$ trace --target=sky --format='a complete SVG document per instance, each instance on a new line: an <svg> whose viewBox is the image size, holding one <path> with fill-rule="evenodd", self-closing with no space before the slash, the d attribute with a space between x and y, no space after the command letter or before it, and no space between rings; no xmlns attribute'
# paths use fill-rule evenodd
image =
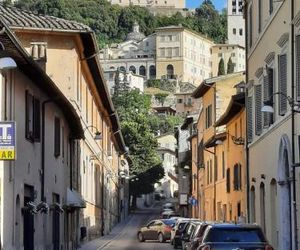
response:
<svg viewBox="0 0 300 250"><path fill-rule="evenodd" d="M200 4L204 1L202 0L186 0L186 4L187 8L195 8L200 6ZM226 6L226 4L227 0L212 0L213 4L215 5L216 9L221 10Z"/></svg>

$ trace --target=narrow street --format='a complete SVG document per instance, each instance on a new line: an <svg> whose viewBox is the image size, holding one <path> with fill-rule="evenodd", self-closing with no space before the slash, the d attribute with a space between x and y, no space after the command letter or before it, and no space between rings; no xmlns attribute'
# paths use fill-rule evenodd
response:
<svg viewBox="0 0 300 250"><path fill-rule="evenodd" d="M106 246L97 249L112 250L117 250L121 249L126 250L136 250L145 249L149 250L158 249L173 249L169 242L164 243L160 243L157 241L148 241L141 243L137 240L137 232L140 226L145 225L149 220L157 218L159 213L159 208L150 208L148 209L140 210L134 213L132 217L120 233L113 238Z"/></svg>

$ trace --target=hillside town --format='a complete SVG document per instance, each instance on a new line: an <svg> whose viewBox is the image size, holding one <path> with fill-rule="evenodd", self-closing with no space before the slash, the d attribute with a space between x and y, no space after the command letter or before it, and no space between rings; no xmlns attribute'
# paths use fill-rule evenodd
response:
<svg viewBox="0 0 300 250"><path fill-rule="evenodd" d="M297 250L300 246L300 129L300 0L205 0L192 2L187 0L44 0L0 1L0 249L7 250L112 250L167 249L210 250L218 249L277 250Z"/></svg>

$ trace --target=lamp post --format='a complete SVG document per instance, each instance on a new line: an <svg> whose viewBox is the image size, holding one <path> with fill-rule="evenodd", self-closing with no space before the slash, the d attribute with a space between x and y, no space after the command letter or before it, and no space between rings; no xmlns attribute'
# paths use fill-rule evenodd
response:
<svg viewBox="0 0 300 250"><path fill-rule="evenodd" d="M97 131L94 133L94 140L102 140L102 134L95 126L91 125L89 126L88 126L84 129L84 133L88 128L93 128Z"/></svg>

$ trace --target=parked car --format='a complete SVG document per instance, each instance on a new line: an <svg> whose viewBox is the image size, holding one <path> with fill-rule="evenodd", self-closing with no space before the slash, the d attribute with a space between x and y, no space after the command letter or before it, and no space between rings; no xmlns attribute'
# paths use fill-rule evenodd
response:
<svg viewBox="0 0 300 250"><path fill-rule="evenodd" d="M203 237L197 250L230 250L234 249L255 250L273 250L273 247L269 244L260 227L256 225L242 224L211 224L213 225L208 225L204 233Z"/></svg>
<svg viewBox="0 0 300 250"><path fill-rule="evenodd" d="M161 213L161 218L164 219L170 219L172 217L179 217L179 216L175 211L171 210L166 210Z"/></svg>
<svg viewBox="0 0 300 250"><path fill-rule="evenodd" d="M197 250L197 249L201 242L206 228L207 228L209 224L212 224L208 222L202 222L198 224L188 240L185 244L185 249L190 250Z"/></svg>
<svg viewBox="0 0 300 250"><path fill-rule="evenodd" d="M173 203L169 202L168 202L164 204L163 205L163 210L170 209L171 210L175 210L175 207Z"/></svg>
<svg viewBox="0 0 300 250"><path fill-rule="evenodd" d="M143 227L138 231L137 236L139 241L142 242L146 240L157 240L162 243L163 242L170 239L171 232L172 228L175 224L175 220L166 219L162 219L160 220L154 220L150 221L147 225Z"/></svg>
<svg viewBox="0 0 300 250"><path fill-rule="evenodd" d="M180 218L182 219L178 219L175 225L172 229L171 233L170 244L174 245L174 249L181 245L181 235L183 232L185 228L185 227L190 220L191 219L185 218Z"/></svg>
<svg viewBox="0 0 300 250"><path fill-rule="evenodd" d="M186 242L188 242L190 238L197 226L198 225L202 222L199 221L190 221L186 226L186 227L181 236L181 243L182 249L185 249L186 245Z"/></svg>

